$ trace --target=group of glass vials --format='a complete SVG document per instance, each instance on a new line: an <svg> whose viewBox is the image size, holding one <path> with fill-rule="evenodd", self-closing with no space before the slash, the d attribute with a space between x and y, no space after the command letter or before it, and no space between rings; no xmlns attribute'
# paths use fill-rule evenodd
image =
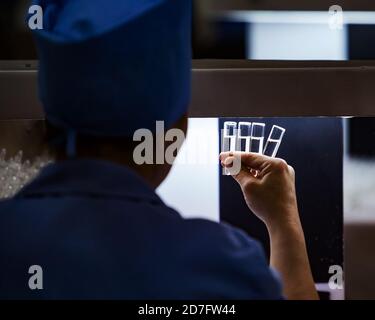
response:
<svg viewBox="0 0 375 320"><path fill-rule="evenodd" d="M223 131L222 132L222 152L251 152L265 155L271 157L276 157L286 131L284 128L274 125L272 128L267 140L265 140L265 129L266 125L264 123L250 122L225 122Z"/></svg>

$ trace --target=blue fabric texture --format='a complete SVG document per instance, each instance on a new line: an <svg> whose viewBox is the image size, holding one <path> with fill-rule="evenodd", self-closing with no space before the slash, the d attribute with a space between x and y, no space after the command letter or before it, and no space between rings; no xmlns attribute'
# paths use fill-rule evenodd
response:
<svg viewBox="0 0 375 320"><path fill-rule="evenodd" d="M44 29L34 31L39 57L39 95L47 117L51 123L67 130L74 130L78 133L100 136L132 136L135 130L140 128L155 129L155 120L164 120L168 128L186 113L190 101L191 85L191 0L34 0L32 4L41 5L44 13Z"/></svg>
<svg viewBox="0 0 375 320"><path fill-rule="evenodd" d="M71 160L46 167L37 179L23 189L15 198L0 202L0 299L282 299L281 285L268 266L261 245L242 232L227 225L199 219L184 219L176 212L167 206L136 174L124 167L105 162L92 160ZM40 265L43 269L43 290L30 290L28 286L30 275L28 271L31 265Z"/></svg>

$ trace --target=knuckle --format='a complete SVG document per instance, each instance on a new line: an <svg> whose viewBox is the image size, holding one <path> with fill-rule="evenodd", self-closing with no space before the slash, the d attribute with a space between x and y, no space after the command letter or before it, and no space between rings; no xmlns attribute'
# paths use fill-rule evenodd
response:
<svg viewBox="0 0 375 320"><path fill-rule="evenodd" d="M289 166L285 160L281 159L275 159L274 161L274 165L275 169L282 171L289 171Z"/></svg>
<svg viewBox="0 0 375 320"><path fill-rule="evenodd" d="M289 172L294 176L295 174L295 170L292 166L288 165Z"/></svg>
<svg viewBox="0 0 375 320"><path fill-rule="evenodd" d="M248 180L242 183L242 188L244 192L248 192L252 189L253 185L252 181L250 180Z"/></svg>

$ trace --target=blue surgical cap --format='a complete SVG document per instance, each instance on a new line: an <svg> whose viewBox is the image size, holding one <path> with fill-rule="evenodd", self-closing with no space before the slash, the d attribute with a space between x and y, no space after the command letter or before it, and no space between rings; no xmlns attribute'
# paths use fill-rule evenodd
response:
<svg viewBox="0 0 375 320"><path fill-rule="evenodd" d="M185 114L190 101L191 73L191 0L34 0L33 4L41 6L43 10L43 29L35 31L35 35L39 57L39 94L47 119L56 126L84 134L100 136L132 136L135 130L141 128L154 129L156 120L164 120L168 128Z"/></svg>

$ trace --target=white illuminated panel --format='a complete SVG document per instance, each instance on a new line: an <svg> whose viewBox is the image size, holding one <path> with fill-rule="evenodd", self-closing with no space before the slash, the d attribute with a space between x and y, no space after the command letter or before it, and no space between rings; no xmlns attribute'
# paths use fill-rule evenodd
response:
<svg viewBox="0 0 375 320"><path fill-rule="evenodd" d="M244 10L238 11L234 10L232 11L224 12L217 15L221 20L237 22L252 23L265 23L288 24L328 24L330 17L328 11L273 11L266 11L258 10L248 11ZM375 24L375 12L367 11L347 11L343 10L343 23L347 25L350 24L354 24L371 25Z"/></svg>
<svg viewBox="0 0 375 320"><path fill-rule="evenodd" d="M195 119L189 119L189 130L186 141L168 177L158 189L157 192L166 204L177 210L184 218L202 218L214 221L219 221L219 134L218 119Z"/></svg>
<svg viewBox="0 0 375 320"><path fill-rule="evenodd" d="M251 59L272 60L348 60L348 48L347 41L348 25L353 24L363 24L370 25L375 24L375 12L363 12L343 11L340 17L343 26L339 28L332 28L332 14L327 11L237 11L231 11L218 14L217 17L222 21L239 22L248 24L247 33L247 58Z"/></svg>
<svg viewBox="0 0 375 320"><path fill-rule="evenodd" d="M299 24L293 23L256 23L248 25L247 39L248 47L246 56L250 59L275 60L348 60L347 37L347 25L340 29L330 29L328 23L319 24L315 23L303 23Z"/></svg>

